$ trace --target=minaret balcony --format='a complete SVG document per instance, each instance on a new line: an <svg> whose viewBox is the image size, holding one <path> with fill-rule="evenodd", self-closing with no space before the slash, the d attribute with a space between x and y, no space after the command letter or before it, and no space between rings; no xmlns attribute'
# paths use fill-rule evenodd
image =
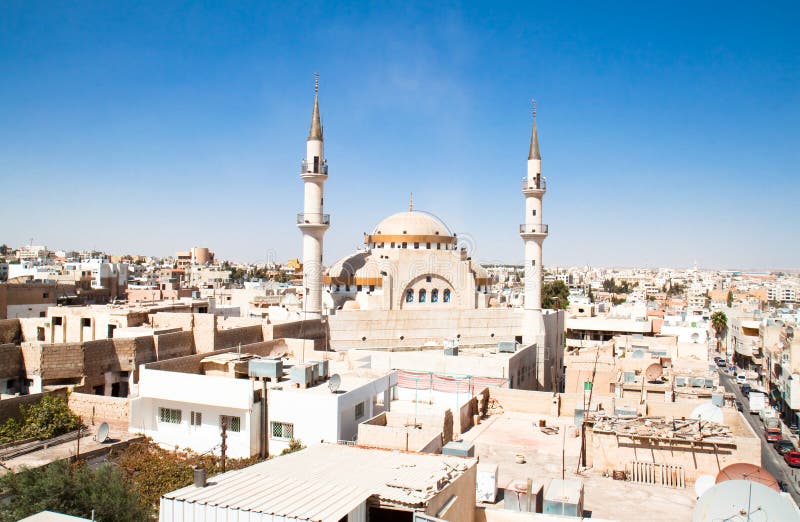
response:
<svg viewBox="0 0 800 522"><path fill-rule="evenodd" d="M322 226L326 226L326 227L330 225L330 214L312 213L298 213L297 216L297 225Z"/></svg>
<svg viewBox="0 0 800 522"><path fill-rule="evenodd" d="M519 224L519 230L520 234L524 236L528 235L531 236L544 236L548 235L549 231L549 226L546 224Z"/></svg>
<svg viewBox="0 0 800 522"><path fill-rule="evenodd" d="M523 192L542 192L546 191L546 178L540 176L539 178L531 180L526 177L523 178L522 183L522 188Z"/></svg>
<svg viewBox="0 0 800 522"><path fill-rule="evenodd" d="M307 161L303 159L301 166L301 176L328 176L328 166L326 162L324 162L321 164Z"/></svg>

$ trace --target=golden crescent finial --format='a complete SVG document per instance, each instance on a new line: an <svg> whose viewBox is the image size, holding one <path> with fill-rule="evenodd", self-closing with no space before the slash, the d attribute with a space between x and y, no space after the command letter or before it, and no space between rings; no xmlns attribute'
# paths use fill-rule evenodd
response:
<svg viewBox="0 0 800 522"><path fill-rule="evenodd" d="M314 72L315 80L315 95L317 95L319 90L319 73Z"/></svg>

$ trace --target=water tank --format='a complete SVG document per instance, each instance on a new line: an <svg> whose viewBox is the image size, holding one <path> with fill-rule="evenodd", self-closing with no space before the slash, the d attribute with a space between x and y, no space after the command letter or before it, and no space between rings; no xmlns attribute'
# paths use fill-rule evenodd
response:
<svg viewBox="0 0 800 522"><path fill-rule="evenodd" d="M458 348L457 346L454 346L450 347L445 347L444 350L444 355L449 356L458 356Z"/></svg>
<svg viewBox="0 0 800 522"><path fill-rule="evenodd" d="M474 457L475 451L474 443L466 441L451 441L442 448L442 454L463 457Z"/></svg>
<svg viewBox="0 0 800 522"><path fill-rule="evenodd" d="M497 353L515 353L517 349L517 343L513 341L502 341L497 343Z"/></svg>
<svg viewBox="0 0 800 522"><path fill-rule="evenodd" d="M283 364L281 358L258 358L256 359L250 359L248 366L248 374L250 377L265 378L269 378L279 380L283 374Z"/></svg>
<svg viewBox="0 0 800 522"><path fill-rule="evenodd" d="M311 365L307 364L299 364L291 367L289 373L291 381L296 382L300 385L301 388L305 388L312 384L313 380L313 370Z"/></svg>

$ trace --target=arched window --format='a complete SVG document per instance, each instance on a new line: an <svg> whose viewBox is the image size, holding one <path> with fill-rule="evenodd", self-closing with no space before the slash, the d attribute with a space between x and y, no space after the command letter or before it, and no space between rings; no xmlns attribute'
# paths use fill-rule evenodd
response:
<svg viewBox="0 0 800 522"><path fill-rule="evenodd" d="M422 303L426 302L427 294L426 290L424 289L420 289L419 292L419 302Z"/></svg>
<svg viewBox="0 0 800 522"><path fill-rule="evenodd" d="M414 301L414 293L413 289L408 289L406 293L406 297L405 301L408 303L410 303Z"/></svg>
<svg viewBox="0 0 800 522"><path fill-rule="evenodd" d="M439 298L439 293L438 289L433 289L431 293L431 302L434 303L438 302Z"/></svg>
<svg viewBox="0 0 800 522"><path fill-rule="evenodd" d="M449 289L445 289L443 293L443 301L446 303L450 301L450 294L451 294Z"/></svg>

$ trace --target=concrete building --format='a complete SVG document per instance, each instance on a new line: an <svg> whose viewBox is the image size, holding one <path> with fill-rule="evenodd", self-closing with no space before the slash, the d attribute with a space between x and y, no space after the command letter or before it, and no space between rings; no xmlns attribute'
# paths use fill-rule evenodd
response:
<svg viewBox="0 0 800 522"><path fill-rule="evenodd" d="M188 251L176 253L176 264L178 269L186 269L193 265L206 265L214 263L214 253L205 247L193 247Z"/></svg>
<svg viewBox="0 0 800 522"><path fill-rule="evenodd" d="M239 470L217 475L203 487L190 486L162 495L158 520L162 522L199 522L213 516L227 520L247 520L311 522L360 522L384 520L412 522L415 513L423 516L422 520L441 520L453 522L472 522L476 520L476 459L461 457L408 453L331 444L315 446Z"/></svg>
<svg viewBox="0 0 800 522"><path fill-rule="evenodd" d="M74 294L74 287L52 283L0 283L0 319L42 317L46 316L47 309L55 305L61 299L62 303Z"/></svg>
<svg viewBox="0 0 800 522"><path fill-rule="evenodd" d="M271 455L278 455L293 440L299 440L306 444L355 440L358 424L383 411L383 406L391 400L392 387L397 383L396 373L365 370L349 370L331 360L323 364L338 375L338 387L333 390L326 376L319 376L316 381L297 380L296 371L311 367L287 356L281 362L284 370L266 386L267 401L265 422L263 402L264 384L247 378L249 365L261 356L285 356L291 351L302 350L302 341L281 339L243 346L241 353L233 351L189 356L145 365L140 369L138 391L131 403L131 431L143 433L165 447L188 447L199 453L212 452L219 454L221 422L227 420L227 454L232 457L249 457L267 451Z"/></svg>

